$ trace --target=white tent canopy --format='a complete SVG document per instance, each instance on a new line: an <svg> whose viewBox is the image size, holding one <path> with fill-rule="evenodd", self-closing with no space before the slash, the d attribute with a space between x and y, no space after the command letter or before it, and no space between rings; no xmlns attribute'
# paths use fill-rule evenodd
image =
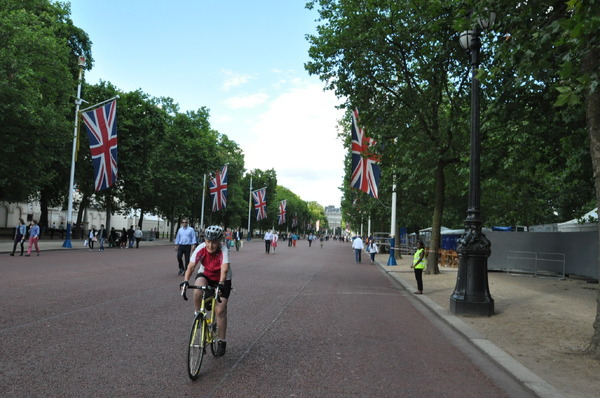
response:
<svg viewBox="0 0 600 398"><path fill-rule="evenodd" d="M559 232L573 232L596 231L598 228L598 208L596 208L583 215L581 218L574 219L561 223L556 224ZM579 219L584 221L584 223L580 223ZM589 221L591 220L596 220L590 223Z"/></svg>

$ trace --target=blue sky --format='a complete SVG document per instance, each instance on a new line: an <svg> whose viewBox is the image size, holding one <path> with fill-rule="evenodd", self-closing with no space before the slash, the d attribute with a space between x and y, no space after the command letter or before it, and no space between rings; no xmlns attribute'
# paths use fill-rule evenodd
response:
<svg viewBox="0 0 600 398"><path fill-rule="evenodd" d="M309 76L302 65L309 60L305 35L315 32L317 13L304 8L305 0L145 0L107 0L99 2L90 0L71 0L71 14L74 24L87 32L93 43L94 68L85 74L86 82L94 84L104 79L124 91L141 90L154 97L172 97L182 111L195 110L204 106L210 109L210 122L212 127L238 143L245 155L246 169L276 169L279 184L291 190L305 200L318 202L323 206L340 204L345 149L337 136L337 123L343 113L334 107L341 103L331 91L323 92L324 84L315 76Z"/></svg>

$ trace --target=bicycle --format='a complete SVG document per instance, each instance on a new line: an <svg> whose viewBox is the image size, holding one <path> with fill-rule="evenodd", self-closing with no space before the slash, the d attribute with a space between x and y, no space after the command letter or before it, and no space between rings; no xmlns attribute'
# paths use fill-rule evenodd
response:
<svg viewBox="0 0 600 398"><path fill-rule="evenodd" d="M190 334L188 350L188 357L187 366L190 379L195 380L199 377L201 365L205 354L207 345L209 345L213 356L216 356L217 348L217 337L218 327L215 315L216 302L222 302L218 296L220 289L207 286L198 286L190 285L182 288L181 294L184 300L188 300L186 293L186 289L198 289L202 290L201 308L196 315L193 322Z"/></svg>

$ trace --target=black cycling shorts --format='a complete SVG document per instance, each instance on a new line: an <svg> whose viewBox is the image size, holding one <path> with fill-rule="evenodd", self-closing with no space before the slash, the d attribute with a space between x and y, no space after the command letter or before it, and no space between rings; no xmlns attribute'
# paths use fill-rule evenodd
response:
<svg viewBox="0 0 600 398"><path fill-rule="evenodd" d="M230 280L226 280L223 288L220 292L221 297L228 299L230 295L232 287L232 281ZM215 288L217 287L218 283L218 281L210 280L207 276L202 273L198 273L196 277L196 279L202 277L206 279L208 283L208 286Z"/></svg>

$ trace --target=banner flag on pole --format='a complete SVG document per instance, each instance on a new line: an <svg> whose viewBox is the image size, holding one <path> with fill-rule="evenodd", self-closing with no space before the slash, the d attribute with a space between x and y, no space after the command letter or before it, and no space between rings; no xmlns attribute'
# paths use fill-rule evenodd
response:
<svg viewBox="0 0 600 398"><path fill-rule="evenodd" d="M90 149L94 167L95 185L95 190L98 191L105 189L111 186L115 183L118 174L117 159L117 144L116 99L95 109L82 113L83 120L89 139Z"/></svg>
<svg viewBox="0 0 600 398"><path fill-rule="evenodd" d="M358 127L358 110L354 110L352 114L352 126L351 130L352 136L352 167L351 186L365 192L374 198L378 198L378 187L380 179L380 168L378 164L379 160L379 156L372 152L371 148L377 143L371 138L367 137L363 130Z"/></svg>
<svg viewBox="0 0 600 398"><path fill-rule="evenodd" d="M286 220L286 200L282 200L280 203L279 207L278 220L278 224L280 225L285 224Z"/></svg>
<svg viewBox="0 0 600 398"><path fill-rule="evenodd" d="M296 216L294 216L292 220L292 228L294 228L298 226L298 217Z"/></svg>
<svg viewBox="0 0 600 398"><path fill-rule="evenodd" d="M252 194L254 201L254 207L256 211L256 220L259 221L267 217L266 212L266 188L264 188L253 191Z"/></svg>
<svg viewBox="0 0 600 398"><path fill-rule="evenodd" d="M212 211L215 212L220 210L226 207L227 197L227 186L228 168L227 164L223 166L223 167L221 172L217 171L215 177L211 176L209 181L210 189L210 194L212 198Z"/></svg>

